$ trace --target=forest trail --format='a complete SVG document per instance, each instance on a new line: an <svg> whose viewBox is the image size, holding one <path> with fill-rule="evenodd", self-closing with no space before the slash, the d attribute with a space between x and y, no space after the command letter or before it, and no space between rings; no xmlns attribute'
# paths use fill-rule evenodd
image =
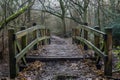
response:
<svg viewBox="0 0 120 80"><path fill-rule="evenodd" d="M51 40L51 44L49 45L44 46L43 48L38 50L37 52L38 53L33 56L36 56L51 58L51 57L56 59L48 61L46 61L44 63L44 65L41 71L40 69L36 78L36 80L92 80L98 78L96 79L101 79L101 77L98 77L100 76L96 74L96 70L97 71L91 60L85 59L84 59L82 51L74 44L72 44L72 40L71 38L67 39L59 38L61 37L52 36ZM70 58L75 58L80 57L80 59L78 60L62 60L63 58L67 58L65 57ZM61 58L61 60L54 60L57 59L58 58Z"/></svg>

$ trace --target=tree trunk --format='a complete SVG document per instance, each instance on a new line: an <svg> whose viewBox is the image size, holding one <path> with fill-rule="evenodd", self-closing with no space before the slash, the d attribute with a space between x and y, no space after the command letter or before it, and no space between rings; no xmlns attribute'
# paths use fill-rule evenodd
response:
<svg viewBox="0 0 120 80"><path fill-rule="evenodd" d="M89 4L88 0L84 0L84 12L83 16L84 14L84 19L83 19L85 24L89 23L87 21L87 12L88 4Z"/></svg>
<svg viewBox="0 0 120 80"><path fill-rule="evenodd" d="M84 12L84 23L87 23L87 8Z"/></svg>
<svg viewBox="0 0 120 80"><path fill-rule="evenodd" d="M15 19L23 13L29 8L33 5L32 1L29 5L24 7L15 13L10 16L5 19L7 20L2 20L0 23L0 29L1 31L4 27L4 25Z"/></svg>
<svg viewBox="0 0 120 80"><path fill-rule="evenodd" d="M42 25L45 25L45 12L41 12L40 20Z"/></svg>
<svg viewBox="0 0 120 80"><path fill-rule="evenodd" d="M30 22L31 20L31 6L30 6L27 11L27 21ZM29 0L29 5L31 2L31 0Z"/></svg>
<svg viewBox="0 0 120 80"><path fill-rule="evenodd" d="M31 14L30 7L27 12L27 22L30 22L31 20Z"/></svg>
<svg viewBox="0 0 120 80"><path fill-rule="evenodd" d="M102 29L101 26L100 14L100 1L98 0L98 7L97 12L98 16L97 14L98 18L98 26L100 27L100 31Z"/></svg>

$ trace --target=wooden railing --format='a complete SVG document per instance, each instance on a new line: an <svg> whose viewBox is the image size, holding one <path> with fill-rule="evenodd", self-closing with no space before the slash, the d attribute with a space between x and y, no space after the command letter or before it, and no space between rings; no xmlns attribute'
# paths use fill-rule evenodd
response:
<svg viewBox="0 0 120 80"><path fill-rule="evenodd" d="M105 32L99 31L99 27L92 28L88 26L85 26L81 25L77 27L72 29L73 37L72 36L73 40L73 43L79 44L83 44L84 45L84 49L87 50L88 48L88 47L94 50L95 51L95 55L96 65L98 64L101 58L103 59L104 63L104 74L107 76L112 76L112 28L105 28ZM92 37L92 41L88 38Z"/></svg>
<svg viewBox="0 0 120 80"><path fill-rule="evenodd" d="M48 29L46 29L42 26L38 25L36 26L30 27L32 28L25 29L25 27L23 27L22 26L21 31L15 33L15 30L13 28L8 30L9 50L9 62L10 66L9 64L10 72L10 76L11 80L12 78L14 79L17 75L19 71L19 63L22 61L26 66L26 61L25 57L27 52L31 49L32 49L36 50L38 46L39 43L39 45L50 44L50 30ZM32 41L28 43L28 36L26 35L31 34L33 35L30 35L34 38L33 39Z"/></svg>

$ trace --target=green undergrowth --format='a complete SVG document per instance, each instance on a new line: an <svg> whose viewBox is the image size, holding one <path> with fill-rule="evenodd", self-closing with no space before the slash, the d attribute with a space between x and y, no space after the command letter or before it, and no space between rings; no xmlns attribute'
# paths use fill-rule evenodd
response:
<svg viewBox="0 0 120 80"><path fill-rule="evenodd" d="M119 69L120 69L120 46L117 46L116 49L113 50L113 51L117 57L118 60L116 64L116 68Z"/></svg>

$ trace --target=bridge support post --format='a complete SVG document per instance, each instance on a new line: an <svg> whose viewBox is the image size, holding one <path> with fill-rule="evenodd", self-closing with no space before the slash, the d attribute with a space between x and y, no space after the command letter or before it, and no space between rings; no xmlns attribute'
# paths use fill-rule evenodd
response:
<svg viewBox="0 0 120 80"><path fill-rule="evenodd" d="M100 48L100 42L99 44L100 40L100 36L99 36L95 34L94 35L94 43L97 48ZM96 65L99 63L100 58L95 52L95 54L94 57L95 55ZM100 30L100 27L97 26L93 29Z"/></svg>
<svg viewBox="0 0 120 80"><path fill-rule="evenodd" d="M75 33L76 31L76 36L80 36L80 29L76 29L76 30ZM76 44L80 44L80 40L77 40L76 38Z"/></svg>
<svg viewBox="0 0 120 80"><path fill-rule="evenodd" d="M76 43L75 42L75 28L73 28L72 31L72 44Z"/></svg>
<svg viewBox="0 0 120 80"><path fill-rule="evenodd" d="M44 29L40 29L40 37L43 37L44 35ZM44 45L45 44L43 39L40 43L42 45Z"/></svg>
<svg viewBox="0 0 120 80"><path fill-rule="evenodd" d="M50 31L51 30L47 29L47 36L50 36ZM47 40L48 44L50 44L51 43L50 38Z"/></svg>
<svg viewBox="0 0 120 80"><path fill-rule="evenodd" d="M73 43L80 44L80 41L76 39L76 36L80 36L80 30L75 28L73 28L72 31L72 43L75 44Z"/></svg>
<svg viewBox="0 0 120 80"><path fill-rule="evenodd" d="M27 36L26 35L22 37L21 40L21 49L24 49L27 45ZM27 65L27 63L25 58L24 56L22 60L25 65ZM21 27L21 30L25 30L26 28L25 27ZM26 56L26 55L25 54L25 56Z"/></svg>
<svg viewBox="0 0 120 80"><path fill-rule="evenodd" d="M105 41L105 45L106 47L105 52L108 57L105 62L104 64L105 66L104 71L106 76L112 76L112 28L106 28L105 31L107 35L106 34Z"/></svg>
<svg viewBox="0 0 120 80"><path fill-rule="evenodd" d="M27 45L27 36L26 35L22 37L21 40L21 46L23 50ZM21 30L25 30L26 28L25 27L21 27Z"/></svg>
<svg viewBox="0 0 120 80"><path fill-rule="evenodd" d="M45 36L47 36L48 30L49 29L45 29L44 37ZM45 44L48 44L48 39L45 39Z"/></svg>
<svg viewBox="0 0 120 80"><path fill-rule="evenodd" d="M33 33L33 36L35 40L37 37L37 31L36 29ZM37 50L38 49L38 45L37 42L34 46L34 50Z"/></svg>
<svg viewBox="0 0 120 80"><path fill-rule="evenodd" d="M87 41L88 37L88 31L84 30L84 37ZM84 49L87 50L88 48L88 47L85 43L84 45Z"/></svg>
<svg viewBox="0 0 120 80"><path fill-rule="evenodd" d="M10 75L10 79L14 79L16 77L17 73L17 69L16 64L17 66L16 61L15 57L16 53L15 46L16 48L15 43L15 34L14 36L15 30L13 29L14 28L8 30L8 37L9 51L9 65Z"/></svg>
<svg viewBox="0 0 120 80"><path fill-rule="evenodd" d="M46 29L43 29L43 36L47 35L46 34ZM46 39L44 40L43 41L43 45L47 44L46 43Z"/></svg>

